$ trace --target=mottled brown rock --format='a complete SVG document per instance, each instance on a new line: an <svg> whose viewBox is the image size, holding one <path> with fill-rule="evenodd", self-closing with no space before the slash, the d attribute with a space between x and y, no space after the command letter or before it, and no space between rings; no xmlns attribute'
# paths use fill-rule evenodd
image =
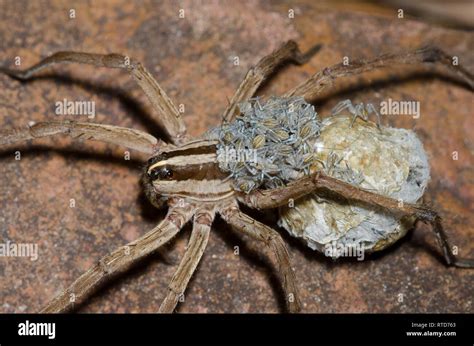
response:
<svg viewBox="0 0 474 346"><path fill-rule="evenodd" d="M325 46L307 65L285 67L260 92L265 95L281 94L320 69L340 61L343 56L368 58L383 52L414 48L430 42L457 56L465 67L474 72L474 39L471 33L438 27L407 19L397 19L395 12L385 11L383 15L332 9L308 0L290 4L252 1L240 2L140 2L120 1L67 3L62 1L36 2L0 0L0 64L13 66L14 57L20 56L23 68L58 50L83 50L89 52L127 54L143 62L175 102L185 106L184 119L192 135L198 135L211 126L218 125L227 102L248 68L287 39L297 40L303 49L319 42ZM123 160L123 149L95 143L74 144L67 138L54 138L0 151L0 239L23 243L38 243L40 256L36 262L25 258L0 258L0 312L35 312L103 255L152 228L162 216L140 197L139 182L140 157L134 154L131 161ZM280 230L288 243L299 284L304 312L473 312L474 272L446 267L428 226L420 226L395 246L362 262L346 260L334 262L309 249ZM387 98L421 101L421 118L417 120L407 116L385 118L388 124L413 129L419 134L431 159L432 177L425 199L444 216L444 224L461 255L474 257L474 161L472 93L451 80L430 77L422 71L411 77L399 69L338 82L336 89L314 101L319 113L325 116L338 101L349 98L357 102L379 102ZM57 119L54 103L63 99L95 101L97 115L95 121L158 133L146 117L153 110L140 90L124 72L76 65L57 67L43 74L50 76L24 84L0 75L0 128L25 125L30 121ZM257 253L260 245L236 235L219 220L212 233L206 254L187 291L186 302L179 307L179 312L279 312L282 307L280 287L266 256ZM157 312L176 264L166 264L157 254L144 261L127 274L109 283L78 310L82 312ZM187 228L168 248L169 257L178 262L190 233ZM256 215L267 223L275 226L275 214ZM14 153L21 150L22 159L15 162ZM68 18L71 7L76 11L76 19ZM240 256L234 255L234 246L240 246ZM179 9L184 8L185 18L179 19ZM294 10L295 19L288 18L289 9ZM239 56L240 65L234 66L234 56ZM71 198L77 202L75 208L69 208ZM452 160L453 151L458 152L459 160Z"/></svg>

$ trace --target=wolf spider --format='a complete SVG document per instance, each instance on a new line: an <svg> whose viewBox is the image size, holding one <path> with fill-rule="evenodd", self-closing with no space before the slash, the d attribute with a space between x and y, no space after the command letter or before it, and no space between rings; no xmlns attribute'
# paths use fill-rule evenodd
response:
<svg viewBox="0 0 474 346"><path fill-rule="evenodd" d="M402 205L396 200L364 190L319 172L307 175L284 186L271 189L259 189L246 193L234 189L227 174L219 170L216 160L216 142L206 137L193 139L186 134L186 127L176 107L150 73L138 62L117 54L104 55L69 51L53 54L26 70L17 70L1 68L1 72L20 80L27 80L45 68L58 63L78 63L126 70L144 91L157 113L151 116L166 133L167 141L162 141L147 133L129 128L85 122L65 121L51 121L39 122L25 128L2 131L0 135L0 144L11 144L38 138L62 134L77 139L95 140L119 145L151 155L142 176L143 187L150 202L157 208L168 207L167 214L159 224L146 234L105 256L44 307L41 312L50 313L67 311L86 298L101 283L114 274L124 271L136 262L168 242L192 219L193 226L186 252L169 284L167 294L159 309L160 312L173 312L204 252L209 239L212 223L217 215L237 230L261 242L274 256L281 279L288 311L299 312L300 305L294 273L290 263L289 254L281 237L276 231L242 212L238 203L257 209L275 208L286 204L291 199L295 200L312 192L330 192L347 200L373 207L382 208L396 215L412 216L431 225L448 265L460 267L474 267L474 260L457 258L452 250L438 214L425 206L407 203ZM458 74L473 89L474 77L462 67L452 65L450 56L436 47L425 47L400 54L385 54L370 60L356 60L347 65L340 63L324 69L313 75L306 81L287 92L284 97L300 96L309 101L339 78L397 64L440 63ZM248 71L223 114L224 118L231 123L239 114L238 105L253 97L262 82L284 63L303 64L319 50L318 45L303 54L294 41L288 41L278 49L262 59Z"/></svg>

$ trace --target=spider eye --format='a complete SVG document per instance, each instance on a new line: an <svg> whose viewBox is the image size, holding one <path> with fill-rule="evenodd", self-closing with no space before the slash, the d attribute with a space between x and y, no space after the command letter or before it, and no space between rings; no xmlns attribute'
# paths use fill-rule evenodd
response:
<svg viewBox="0 0 474 346"><path fill-rule="evenodd" d="M162 174L162 179L171 179L173 176L173 172L169 169L165 168L161 170Z"/></svg>
<svg viewBox="0 0 474 346"><path fill-rule="evenodd" d="M159 169L155 169L151 170L148 174L149 177L153 180L155 180L159 178Z"/></svg>
<svg viewBox="0 0 474 346"><path fill-rule="evenodd" d="M151 170L148 175L152 180L161 179L170 179L173 177L173 173L170 169L166 168L156 168L152 170Z"/></svg>

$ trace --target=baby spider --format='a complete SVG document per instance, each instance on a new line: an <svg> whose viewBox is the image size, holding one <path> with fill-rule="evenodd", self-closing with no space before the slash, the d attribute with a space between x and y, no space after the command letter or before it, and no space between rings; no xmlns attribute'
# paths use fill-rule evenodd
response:
<svg viewBox="0 0 474 346"><path fill-rule="evenodd" d="M301 309L294 274L286 247L280 235L271 228L243 213L239 208L240 204L259 209L287 207L290 202L319 197L336 205L342 200L374 210L375 214L393 215L397 222L403 218L429 223L438 240L447 263L459 267L473 267L474 261L455 257L437 212L415 203L418 197L412 198L413 203L403 203L374 189L358 187L342 179L355 175L354 171L341 172L341 167L330 168L330 172L339 172L340 179L327 174L329 167L318 169L319 162L347 163L318 156L325 145L321 140L329 132L324 129L337 130L341 138L348 125L345 117L331 117L330 122L321 124L316 121L314 109L306 103L339 78L395 64L440 63L456 73L473 88L473 76L461 67L452 65L450 57L438 48L428 47L401 54L385 54L371 60L353 61L350 65L336 64L319 72L281 97L256 106L250 102L260 85L279 65L289 62L303 64L320 48L314 47L303 55L294 41L288 41L250 69L236 91L223 115L227 122L223 127L230 127L229 135L215 138L218 131L210 132L198 138L190 138L186 133L186 128L178 110L154 78L140 63L118 54L103 55L78 52L60 52L48 57L25 71L3 68L0 71L18 80L27 80L45 68L58 63L82 63L99 67L118 68L127 71L144 91L156 111L153 118L165 131L168 138L166 143L147 133L133 129L87 122L63 121L43 121L27 127L0 131L0 144L6 145L61 134L77 139L95 140L127 147L151 155L142 174L142 184L148 199L157 208L168 207L167 214L159 224L146 234L106 255L45 306L41 311L46 313L63 312L75 307L95 290L97 286L170 241L190 221L193 226L187 249L168 287L167 295L159 308L159 312L170 312L174 310L205 250L214 219L218 215L235 229L261 242L274 258L281 278L288 310L295 313ZM227 144L222 138L227 139L233 148L263 152L267 161L262 165L246 166L262 180L252 180L253 175L246 176L244 171L234 172L232 167L243 167L238 162L224 170L216 152ZM235 181L248 178L253 184L252 188L239 189ZM401 236L394 237L389 234L383 241L385 246L392 243ZM272 162L285 163L285 171L278 172ZM264 186L269 181L283 181L277 186ZM256 118L261 120L260 124L249 125ZM286 162L284 153L289 153L290 163ZM271 143L276 143L274 151L269 151ZM377 242L374 251L384 247ZM416 151L418 141L413 147L406 150ZM314 118L315 123L301 121ZM298 167L293 167L291 162L298 162ZM381 172L388 177L391 172ZM340 121L342 126L334 126Z"/></svg>
<svg viewBox="0 0 474 346"><path fill-rule="evenodd" d="M332 110L332 115L336 115L341 113L346 109L351 113L353 117L350 126L352 127L358 116L367 122L369 114L374 113L377 118L377 125L380 130L380 114L376 109L373 104L369 103L365 104L364 103L360 103L354 106L350 100L346 100L338 103Z"/></svg>

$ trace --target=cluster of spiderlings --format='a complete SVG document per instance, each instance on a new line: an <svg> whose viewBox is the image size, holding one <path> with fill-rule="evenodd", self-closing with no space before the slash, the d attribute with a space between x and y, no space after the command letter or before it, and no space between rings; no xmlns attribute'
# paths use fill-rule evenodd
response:
<svg viewBox="0 0 474 346"><path fill-rule="evenodd" d="M284 185L288 182L308 173L311 165L316 161L312 144L320 134L321 123L313 106L307 103L301 97L285 98L272 97L264 103L258 98L252 99L239 105L241 113L234 122L225 124L218 129L218 159L220 168L230 174L234 181L234 189L248 193L255 188L273 188Z"/></svg>

